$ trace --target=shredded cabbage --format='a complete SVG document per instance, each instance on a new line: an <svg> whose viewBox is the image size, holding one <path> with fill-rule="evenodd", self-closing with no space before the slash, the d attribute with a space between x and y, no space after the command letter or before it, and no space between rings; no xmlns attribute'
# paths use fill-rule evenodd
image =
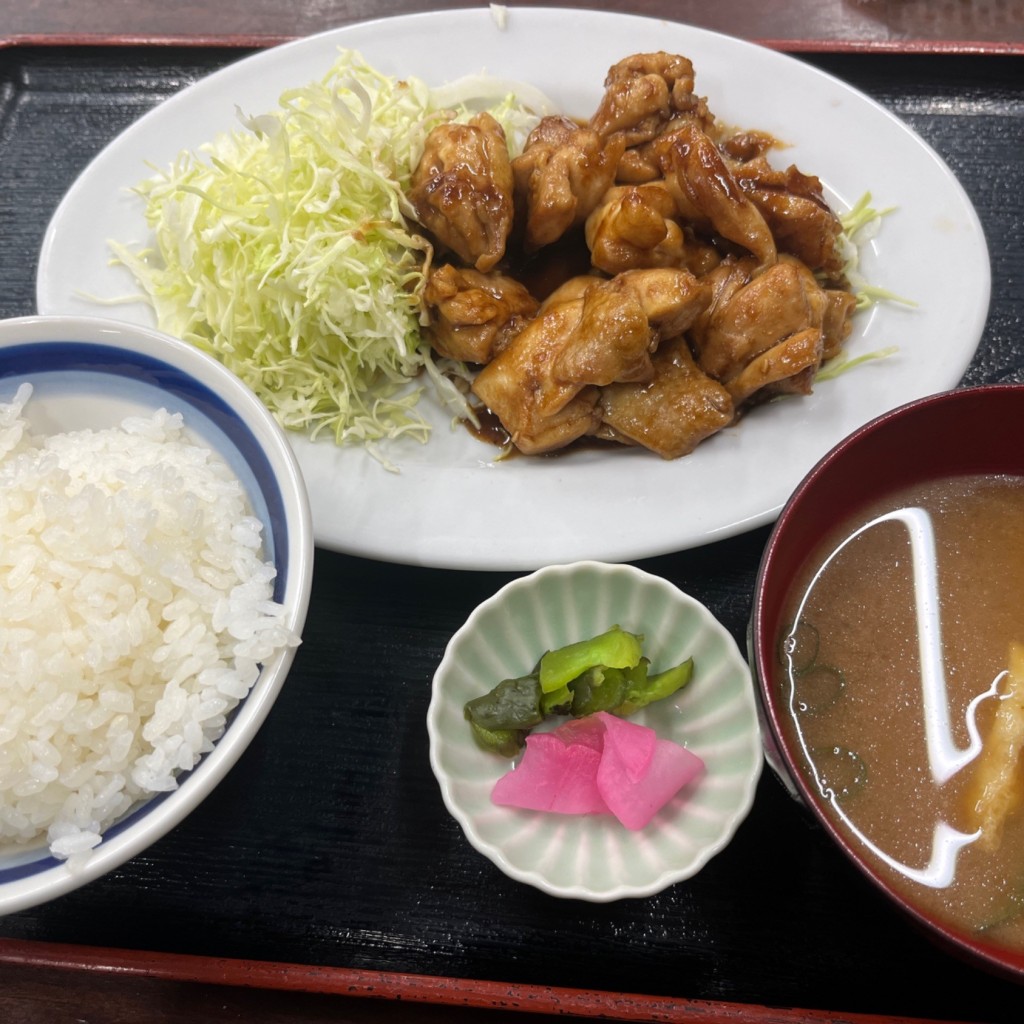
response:
<svg viewBox="0 0 1024 1024"><path fill-rule="evenodd" d="M512 82L480 72L467 75L431 90L432 99L440 107L451 108L450 112L455 120L465 120L484 109L491 114L503 128L511 155L515 156L523 150L528 136L542 116L556 113L557 109L542 91L526 83Z"/></svg>
<svg viewBox="0 0 1024 1024"><path fill-rule="evenodd" d="M888 346L883 348L862 354L856 357L848 358L841 353L823 365L815 377L815 383L834 379L864 363L893 356L899 351L897 346Z"/></svg>
<svg viewBox="0 0 1024 1024"><path fill-rule="evenodd" d="M891 301L910 306L917 305L912 300L906 299L886 289L870 283L865 279L859 268L860 249L871 240L880 228L882 218L893 211L893 207L878 209L872 206L872 195L866 191L851 209L840 216L842 231L839 241L846 259L844 273L852 288L857 300L856 310L863 310L880 301Z"/></svg>
<svg viewBox="0 0 1024 1024"><path fill-rule="evenodd" d="M452 90L436 99L428 85L414 78L392 79L372 69L357 52L345 50L322 80L283 93L276 111L253 117L237 112L241 127L178 159L137 186L156 244L146 250L111 241L112 252L133 274L154 309L159 327L215 355L254 391L287 429L332 435L337 443L367 443L403 435L426 441L430 428L415 408L423 389L412 382L424 370L447 406L463 407L462 391L434 364L420 330L420 296L432 249L406 218L412 213L404 194L430 128L462 111L449 109ZM519 139L530 115L505 86L494 109Z"/></svg>
<svg viewBox="0 0 1024 1024"><path fill-rule="evenodd" d="M911 300L905 299L888 290L869 283L859 269L860 249L876 235L883 217L891 212L893 208L878 209L873 206L871 194L866 191L852 208L839 216L842 229L839 241L845 260L843 271L856 299L855 312L864 310L881 301L889 301L911 306L916 305ZM832 380L867 362L888 358L898 353L898 346L885 347L850 358L841 352L822 366L815 377L815 383Z"/></svg>

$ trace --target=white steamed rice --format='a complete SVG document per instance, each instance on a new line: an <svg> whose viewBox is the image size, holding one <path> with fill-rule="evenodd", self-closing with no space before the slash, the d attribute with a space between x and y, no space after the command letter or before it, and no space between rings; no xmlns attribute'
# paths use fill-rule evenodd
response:
<svg viewBox="0 0 1024 1024"><path fill-rule="evenodd" d="M195 766L225 729L226 717L256 682L260 663L299 639L284 624L284 609L272 599L275 568L261 559L261 523L251 514L242 484L217 454L188 440L181 417L162 410L147 418L131 418L111 429L33 437L22 414L33 390L26 383L0 410L0 846L46 840L53 855L81 863L109 825L139 801L176 787L176 775Z"/></svg>

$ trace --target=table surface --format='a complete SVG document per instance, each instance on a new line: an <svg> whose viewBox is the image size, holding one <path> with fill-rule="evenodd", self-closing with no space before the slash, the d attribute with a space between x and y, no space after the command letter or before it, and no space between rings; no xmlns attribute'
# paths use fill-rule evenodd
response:
<svg viewBox="0 0 1024 1024"><path fill-rule="evenodd" d="M519 6L597 7L665 18L794 50L941 50L961 52L1020 52L1024 47L1024 6L1014 0L779 0L757 3L747 0L621 0L602 3L575 0L541 1ZM265 44L367 19L419 11L481 6L465 0L313 0L282 3L277 0L218 0L214 3L155 0L5 0L1 4L0 39L23 43L67 37L77 42L114 39L149 42L232 41Z"/></svg>
<svg viewBox="0 0 1024 1024"><path fill-rule="evenodd" d="M647 899L601 904L562 901L511 881L471 848L445 809L427 762L425 719L431 677L448 640L475 605L516 574L459 572L374 562L319 550L305 638L284 691L261 733L219 789L171 834L119 870L55 902L0 919L0 1018L16 1020L460 1020L503 1020L571 1014L634 1019L856 1020L858 1015L1000 1022L1019 1019L1021 990L941 952L871 888L767 770L751 813L730 846L694 878ZM37 253L43 232L59 198L95 152L140 114L185 85L245 54L240 48L355 20L370 13L366 3L267 4L128 4L103 0L87 20L90 3L9 3L0 32L9 45L0 50L0 317L33 313ZM918 131L949 163L977 206L991 249L994 294L984 337L962 383L1024 382L1024 59L1016 4L941 4L942 26L917 3L727 4L666 3L631 4L631 9L719 27L726 11L750 15L730 25L733 33L777 43L872 95ZM706 603L743 644L755 574L769 530L761 529L725 542L639 562ZM373 4L374 15L414 9L413 4ZM786 8L807 11L802 34ZM841 18L827 25L809 14L814 8Z"/></svg>

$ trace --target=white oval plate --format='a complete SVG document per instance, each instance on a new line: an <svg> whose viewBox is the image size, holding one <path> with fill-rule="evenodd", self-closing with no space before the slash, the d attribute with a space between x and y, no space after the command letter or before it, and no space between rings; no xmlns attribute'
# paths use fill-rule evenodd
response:
<svg viewBox="0 0 1024 1024"><path fill-rule="evenodd" d="M436 673L427 719L431 764L448 810L458 821L471 844L509 876L557 896L600 902L650 895L693 875L729 842L752 805L764 758L750 671L731 635L704 606L665 580L631 566L582 562L548 567L512 581L478 607L451 640ZM697 754L705 762L705 775L675 796L642 831L630 831L609 815L568 816L494 806L489 797L495 782L512 767L511 761L481 750L462 714L465 703L505 679L529 673L544 651L596 635L616 624L644 635L644 651L657 671L694 657L694 678L679 694L648 706L631 718Z"/></svg>
<svg viewBox="0 0 1024 1024"><path fill-rule="evenodd" d="M917 309L883 306L859 320L847 349L851 356L895 345L900 353L820 385L813 397L761 407L684 459L666 463L648 452L582 450L554 458L494 460L495 450L450 424L432 397L421 404L436 429L426 446L407 439L386 449L401 471L391 474L363 451L291 438L310 492L316 540L323 547L373 558L441 567L513 570L585 558L629 560L700 545L771 522L802 476L843 436L886 409L957 385L979 342L988 310L990 275L986 242L971 203L946 165L916 134L863 94L795 59L748 43L672 22L603 12L554 9L509 9L505 27L486 7L370 21L290 43L241 60L182 91L133 124L89 165L61 202L44 237L37 282L37 306L42 313L98 313L152 325L152 313L145 305L100 307L87 296L112 298L137 292L128 272L109 265L108 238L136 244L148 241L141 201L127 190L151 173L147 165L168 166L181 149L193 149L236 124L236 107L251 115L276 107L279 94L327 72L339 47L355 48L385 74L420 77L434 85L480 70L540 86L562 110L587 118L597 105L608 66L632 52L665 49L689 56L695 63L697 90L723 122L765 130L791 145L776 156L820 177L836 209L847 209L869 190L880 207L896 207L862 262L868 279L918 303Z"/></svg>

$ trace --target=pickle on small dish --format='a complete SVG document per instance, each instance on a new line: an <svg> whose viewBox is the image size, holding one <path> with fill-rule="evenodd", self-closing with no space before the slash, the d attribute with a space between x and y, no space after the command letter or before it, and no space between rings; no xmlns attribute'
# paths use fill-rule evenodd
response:
<svg viewBox="0 0 1024 1024"><path fill-rule="evenodd" d="M545 652L532 673L500 681L492 690L465 703L464 712L478 744L486 750L512 757L521 750L530 731L551 717L568 715L578 719L604 711L624 718L655 701L669 697L689 683L694 667L692 658L659 673L650 674L650 661L642 653L643 635L628 632L617 625L593 638Z"/></svg>

